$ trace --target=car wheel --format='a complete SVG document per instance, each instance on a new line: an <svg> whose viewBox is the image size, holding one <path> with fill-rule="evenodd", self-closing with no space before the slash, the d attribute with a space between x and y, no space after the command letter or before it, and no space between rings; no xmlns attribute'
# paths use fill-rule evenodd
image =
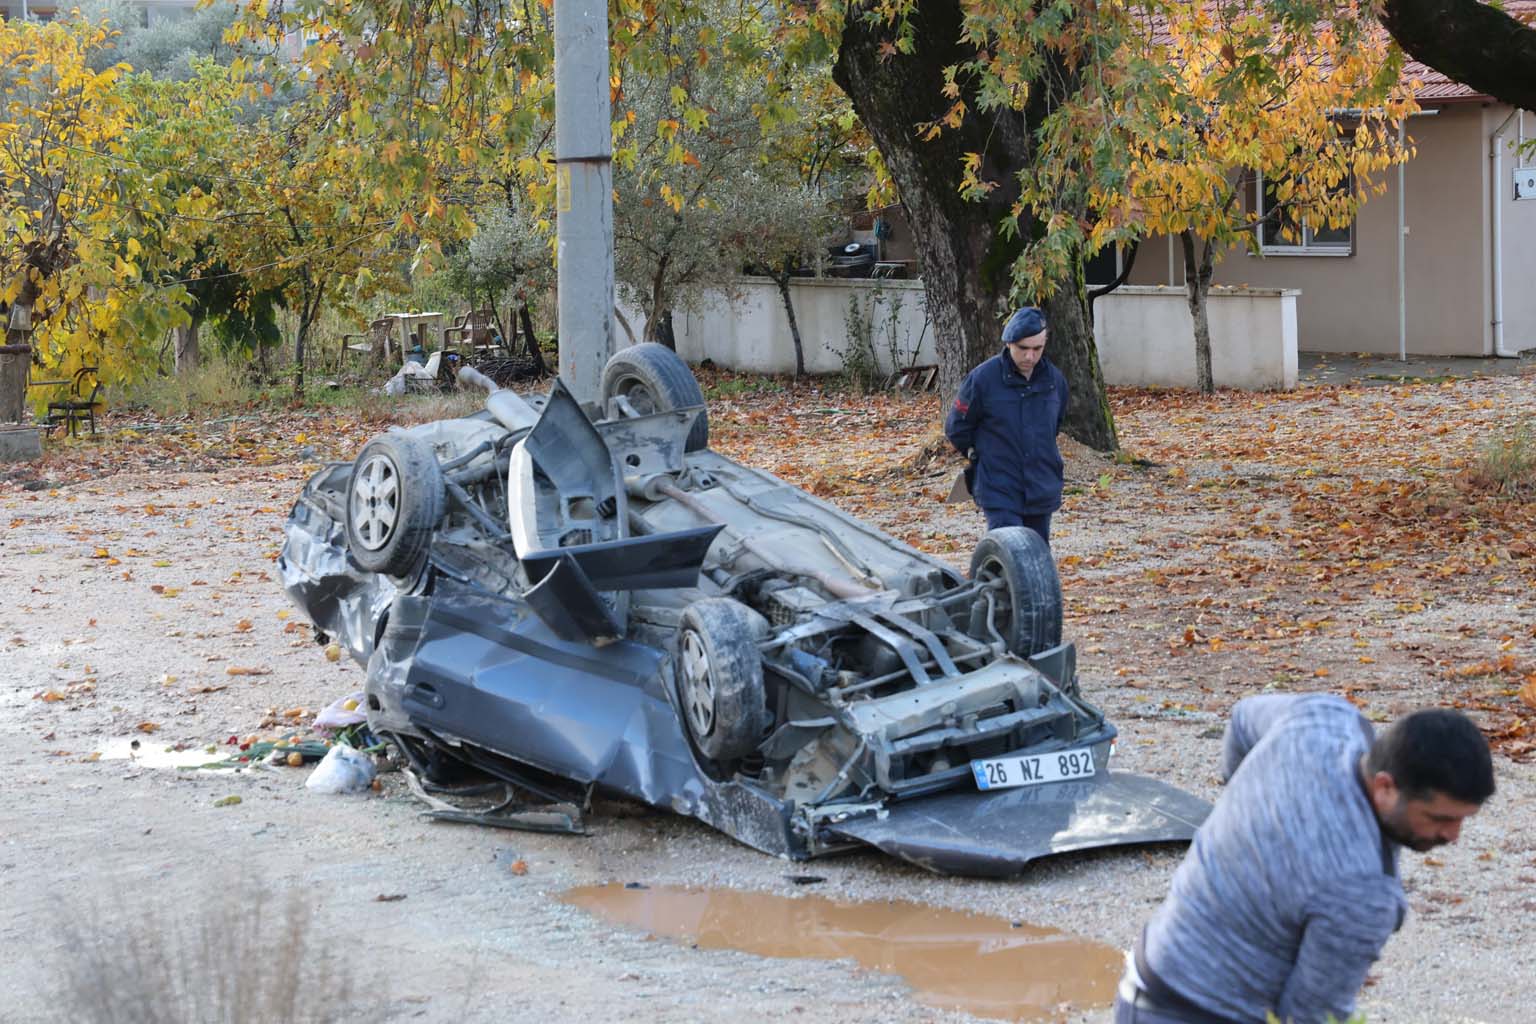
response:
<svg viewBox="0 0 1536 1024"><path fill-rule="evenodd" d="M752 752L760 742L768 720L762 663L756 642L762 631L761 617L742 604L727 598L699 600L685 610L680 627L678 646L678 687L685 723L700 751L713 760L732 760Z"/></svg>
<svg viewBox="0 0 1536 1024"><path fill-rule="evenodd" d="M397 433L381 435L368 443L355 461L347 489L346 510L346 538L350 555L363 570L403 577L415 567L444 511L445 492L441 469L430 445L418 439Z"/></svg>
<svg viewBox="0 0 1536 1024"><path fill-rule="evenodd" d="M622 396L642 415L704 404L704 398L698 382L687 365L674 351L659 343L642 343L619 351L607 361L602 376L602 396L605 403L611 398ZM707 413L701 412L692 426L684 448L690 452L705 449L709 443Z"/></svg>
<svg viewBox="0 0 1536 1024"><path fill-rule="evenodd" d="M1026 657L1058 645L1062 631L1062 601L1060 583L1049 547L1037 533L1024 527L1003 527L988 532L978 544L971 562L971 578L977 582L1005 581L1003 589L990 591L994 596L994 625L1011 652Z"/></svg>

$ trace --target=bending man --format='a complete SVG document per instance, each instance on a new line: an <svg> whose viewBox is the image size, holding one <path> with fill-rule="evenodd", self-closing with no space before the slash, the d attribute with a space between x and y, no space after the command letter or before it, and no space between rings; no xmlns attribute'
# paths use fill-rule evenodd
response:
<svg viewBox="0 0 1536 1024"><path fill-rule="evenodd" d="M1458 839L1462 825L1495 790L1490 753L1484 736L1466 716L1444 708L1414 712L1374 739L1371 725L1343 698L1318 694L1258 696L1237 703L1225 736L1224 771L1228 784L1174 877L1169 895L1147 925L1121 984L1115 1011L1116 1024L1210 1024L1217 1021L1262 1024L1269 1013L1287 1024L1313 1024L1348 1019L1368 970L1403 919L1407 907L1397 867L1400 846L1422 852Z"/></svg>

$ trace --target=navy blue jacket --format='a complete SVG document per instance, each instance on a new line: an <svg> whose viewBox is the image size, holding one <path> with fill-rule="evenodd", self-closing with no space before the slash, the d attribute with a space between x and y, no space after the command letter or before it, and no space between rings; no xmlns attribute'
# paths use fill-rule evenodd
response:
<svg viewBox="0 0 1536 1024"><path fill-rule="evenodd" d="M945 435L962 455L975 449L976 469L970 491L981 509L1012 510L1024 515L1043 515L1060 507L1063 484L1063 463L1056 441L1070 397L1065 377L1047 358L1042 357L1028 380L1017 371L1006 349L973 369L964 380L945 422Z"/></svg>

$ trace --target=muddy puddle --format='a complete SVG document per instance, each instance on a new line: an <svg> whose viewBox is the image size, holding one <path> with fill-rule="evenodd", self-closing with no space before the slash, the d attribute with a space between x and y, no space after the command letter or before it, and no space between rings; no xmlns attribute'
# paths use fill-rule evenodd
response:
<svg viewBox="0 0 1536 1024"><path fill-rule="evenodd" d="M813 895L795 898L763 893L671 887L629 888L618 884L570 889L559 898L607 920L669 938L694 942L703 948L738 950L764 956L790 958L851 959L869 969L902 976L920 1002L939 1008L961 1010L983 1017L1020 1021L1059 1020L1069 1008L1084 1009L1110 1005L1122 965L1122 953L1112 947L1025 923L906 902L845 903Z"/></svg>
<svg viewBox="0 0 1536 1024"><path fill-rule="evenodd" d="M143 767L188 769L199 768L225 759L228 755L215 747L211 750L206 746L194 746L179 751L162 742L158 743L150 740L123 738L106 741L96 748L97 760L126 760Z"/></svg>

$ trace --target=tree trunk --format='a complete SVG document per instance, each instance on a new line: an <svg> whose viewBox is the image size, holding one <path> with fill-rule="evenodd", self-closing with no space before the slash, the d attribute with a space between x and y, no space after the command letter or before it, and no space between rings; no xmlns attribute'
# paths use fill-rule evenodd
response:
<svg viewBox="0 0 1536 1024"><path fill-rule="evenodd" d="M1109 405L1092 335L1092 318L1081 273L1081 261L1073 261L1078 270L1073 286L1060 286L1043 305L1048 318L1047 353L1068 380L1070 401L1064 423L1064 432L1078 441L1100 451L1116 451L1119 446L1113 415ZM1073 339L1086 340L1086 344L1073 343Z"/></svg>
<svg viewBox="0 0 1536 1024"><path fill-rule="evenodd" d="M301 317L295 342L294 357L293 395L297 398L302 398L305 389L304 376L305 351L309 326L309 319L306 312Z"/></svg>
<svg viewBox="0 0 1536 1024"><path fill-rule="evenodd" d="M888 33L862 20L863 6L851 4L833 74L878 147L902 197L918 248L927 303L934 322L942 391L953 394L970 368L997 352L1014 247L1004 240L997 227L1018 195L1015 174L1018 158L1031 150L1026 119L1014 110L967 117L964 123L927 142L918 140L913 126L941 118L952 102L943 95L944 68L976 58L974 48L960 44L961 12L955 0L923 3L913 14L920 50L910 55L880 51ZM984 200L967 202L956 190L966 152L982 154L981 176L999 184Z"/></svg>
<svg viewBox="0 0 1536 1024"><path fill-rule="evenodd" d="M933 320L942 392L953 395L969 370L998 351L1011 280L1010 270L1022 243L1005 239L999 227L1018 197L1016 172L1034 156L1029 126L1043 118L1046 89L1035 89L1029 110L983 112L970 89L961 89L969 111L960 127L946 128L934 141L920 141L913 126L941 119L953 102L944 96L944 68L975 59L975 48L961 42L961 10L957 0L927 0L912 13L920 49L913 55L880 51L887 34L861 19L862 6L851 6L833 73L880 151L901 194L918 249L927 307ZM1081 288L1069 280L1058 287L1072 294L1046 303L1063 318L1051 322L1052 357L1063 370L1074 396L1065 420L1068 434L1098 450L1114 450L1117 441L1093 344L1091 322L1083 310ZM997 184L983 200L969 201L957 191L967 153L981 154L980 177ZM1032 225L1024 223L1020 232L1027 237Z"/></svg>
<svg viewBox="0 0 1536 1024"><path fill-rule="evenodd" d="M1477 0L1384 0L1379 14L1383 24L1407 53L1457 81L1520 109L1536 110L1536 27L1523 24L1501 10Z"/></svg>
<svg viewBox="0 0 1536 1024"><path fill-rule="evenodd" d="M27 403L26 393L32 355L30 331L11 327L10 323L16 307L24 307L33 312L40 290L30 277L24 276L21 282L19 294L4 310L4 351L0 353L0 423L21 423L24 417Z"/></svg>
<svg viewBox="0 0 1536 1024"><path fill-rule="evenodd" d="M671 308L655 310L647 319L645 331L645 340L661 344L675 351L676 346L673 322L673 313Z"/></svg>
<svg viewBox="0 0 1536 1024"><path fill-rule="evenodd" d="M26 387L32 348L26 342L25 332L7 330L4 345L0 347L0 423L13 424L22 422L26 406Z"/></svg>
<svg viewBox="0 0 1536 1024"><path fill-rule="evenodd" d="M666 274L670 261L670 254L664 251L658 261L652 282L643 337L643 341L661 343L675 350L675 342L672 336L670 307L667 301Z"/></svg>
<svg viewBox="0 0 1536 1024"><path fill-rule="evenodd" d="M177 376L184 376L196 370L200 364L200 354L199 335L202 317L194 314L188 326L174 328L174 367Z"/></svg>
<svg viewBox="0 0 1536 1024"><path fill-rule="evenodd" d="M795 354L795 376L797 380L806 375L803 345L797 322L789 285L793 261L787 259L775 278L785 309Z"/></svg>
<svg viewBox="0 0 1536 1024"><path fill-rule="evenodd" d="M295 397L302 398L305 386L304 382L307 336L312 326L319 318L324 289L323 280L314 290L312 298L309 294L308 280L306 280L305 296L301 304L300 317L294 351L295 361L293 387Z"/></svg>
<svg viewBox="0 0 1536 1024"><path fill-rule="evenodd" d="M529 308L526 303L522 303L518 311L527 351L534 363L540 375L547 375L549 371L533 328Z"/></svg>
<svg viewBox="0 0 1536 1024"><path fill-rule="evenodd" d="M1195 348L1196 385L1201 393L1210 394L1215 391L1212 369L1210 336L1207 301L1213 275L1215 243L1206 241L1197 257L1197 240L1191 232L1186 230L1180 236L1184 259L1187 303L1192 316Z"/></svg>
<svg viewBox="0 0 1536 1024"><path fill-rule="evenodd" d="M494 305L494 295L489 307L491 311L496 331L505 341L505 345L509 353L514 352L515 338L517 327L515 319L510 322L510 334L507 324L503 322L499 309Z"/></svg>
<svg viewBox="0 0 1536 1024"><path fill-rule="evenodd" d="M616 323L623 332L628 346L632 346L638 343L641 339L636 338L632 327L623 312L617 304L613 309L614 318Z"/></svg>

